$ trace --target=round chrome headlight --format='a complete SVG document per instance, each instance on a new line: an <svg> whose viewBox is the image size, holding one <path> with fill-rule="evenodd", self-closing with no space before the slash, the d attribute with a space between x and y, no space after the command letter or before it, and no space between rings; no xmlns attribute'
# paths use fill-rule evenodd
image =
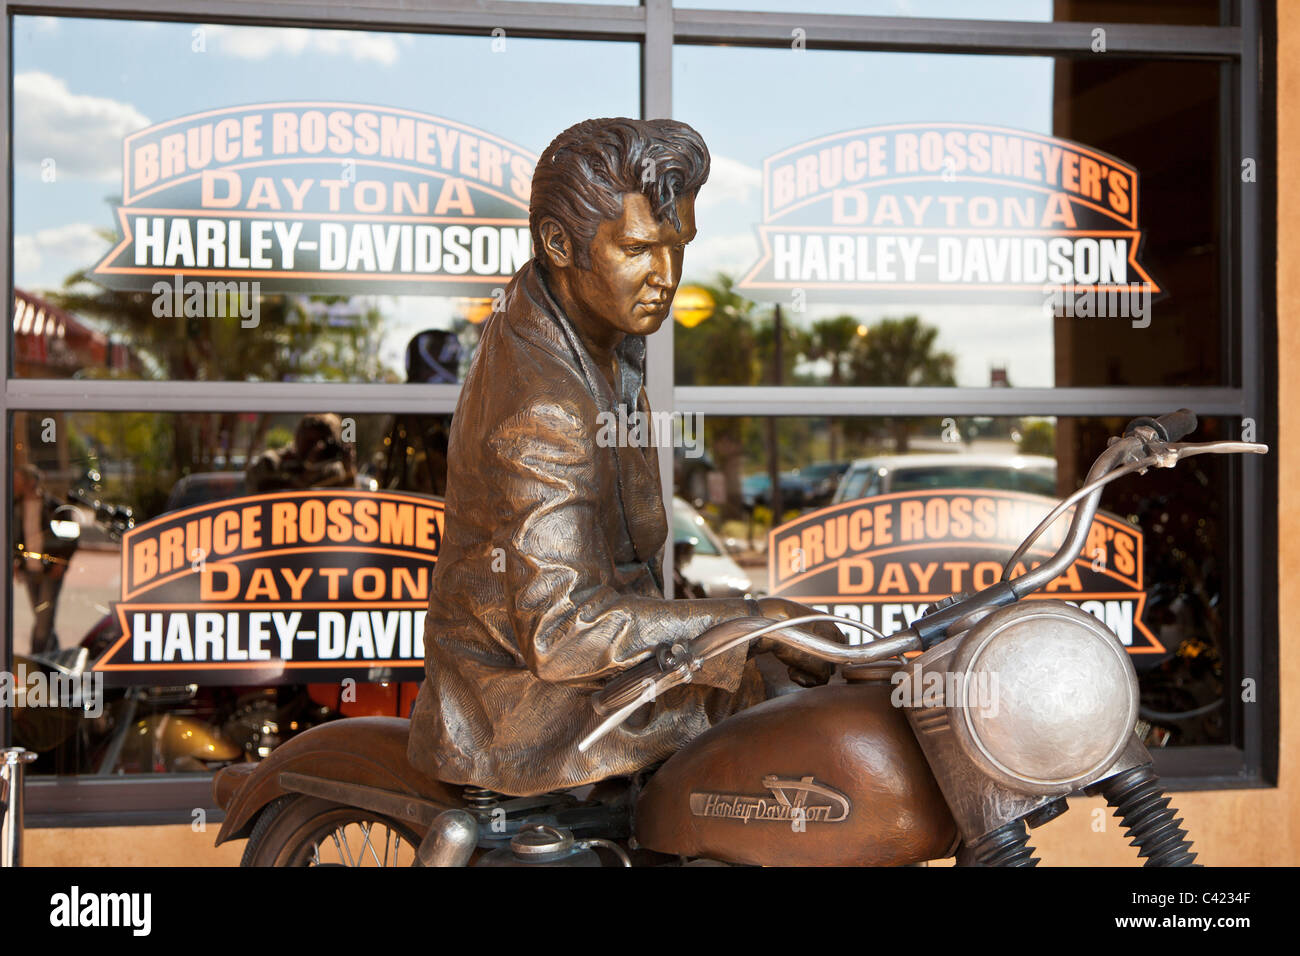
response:
<svg viewBox="0 0 1300 956"><path fill-rule="evenodd" d="M1015 790L1032 793L1067 793L1091 781L1114 763L1133 731L1137 716L1138 690L1135 672L1119 639L1091 615L1060 600L1033 600L995 611L973 627L952 659L951 672L955 677L955 697L950 704L950 723L964 751L991 776Z"/></svg>

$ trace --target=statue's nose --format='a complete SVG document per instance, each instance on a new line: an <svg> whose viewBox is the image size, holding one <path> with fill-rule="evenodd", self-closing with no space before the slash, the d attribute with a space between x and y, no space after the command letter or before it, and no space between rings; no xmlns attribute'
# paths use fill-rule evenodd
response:
<svg viewBox="0 0 1300 956"><path fill-rule="evenodd" d="M672 257L666 249L655 255L651 271L647 279L650 285L663 288L673 288L677 283L677 276L674 269Z"/></svg>

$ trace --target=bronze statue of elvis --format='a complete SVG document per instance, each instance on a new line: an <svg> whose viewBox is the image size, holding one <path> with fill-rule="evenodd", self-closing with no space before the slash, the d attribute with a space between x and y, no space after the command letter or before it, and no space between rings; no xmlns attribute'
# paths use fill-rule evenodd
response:
<svg viewBox="0 0 1300 956"><path fill-rule="evenodd" d="M432 582L425 634L426 678L412 714L409 753L412 764L444 781L478 786L513 795L531 795L626 774L661 761L718 721L764 698L763 680L747 654L767 650L763 641L708 662L691 684L672 689L583 754L575 746L598 722L589 695L613 675L651 655L661 644L692 638L716 623L756 613L779 620L810 612L792 601L731 598L676 601L663 598L660 563L667 531L656 449L597 442L600 420L622 407L649 415L644 388L646 339L668 319L687 245L696 237L695 200L709 173L709 153L698 133L679 121L618 119L583 121L560 134L541 155L533 178L529 218L535 256L511 279L500 308L488 319L459 399L450 434L445 533ZM794 679L805 686L827 680L829 666L791 651L780 651ZM817 625L811 630L838 640L833 625Z"/></svg>

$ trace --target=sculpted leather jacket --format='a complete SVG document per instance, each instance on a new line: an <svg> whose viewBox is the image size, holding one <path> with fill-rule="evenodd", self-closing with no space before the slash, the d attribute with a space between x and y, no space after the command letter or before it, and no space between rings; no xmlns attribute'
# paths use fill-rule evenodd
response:
<svg viewBox="0 0 1300 956"><path fill-rule="evenodd" d="M612 676L669 640L691 638L716 623L748 615L743 598L672 602L662 597L659 564L667 532L655 447L602 447L600 413L616 415L619 404L649 412L643 388L645 337L628 335L618 347L617 397L551 295L535 259L509 283L502 309L489 317L457 406L450 437L446 528L432 581L425 635L426 678L413 710L408 757L417 768L448 782L481 786L512 795L532 795L635 771L664 759L722 718L763 698L762 678L741 647L708 663L688 685L672 689L580 755L576 743L600 722L590 705L590 694Z"/></svg>

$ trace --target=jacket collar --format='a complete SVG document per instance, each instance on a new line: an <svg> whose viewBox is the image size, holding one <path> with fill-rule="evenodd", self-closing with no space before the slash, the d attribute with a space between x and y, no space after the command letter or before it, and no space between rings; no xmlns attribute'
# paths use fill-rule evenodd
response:
<svg viewBox="0 0 1300 956"><path fill-rule="evenodd" d="M622 403L630 412L638 408L638 398L644 384L646 345L644 335L626 334L614 351L618 361L620 395L615 396L605 376L597 367L575 326L565 313L551 292L542 269L534 257L521 271L521 287L539 318L546 320L557 333L553 340L562 344L578 365L601 411L614 411Z"/></svg>

